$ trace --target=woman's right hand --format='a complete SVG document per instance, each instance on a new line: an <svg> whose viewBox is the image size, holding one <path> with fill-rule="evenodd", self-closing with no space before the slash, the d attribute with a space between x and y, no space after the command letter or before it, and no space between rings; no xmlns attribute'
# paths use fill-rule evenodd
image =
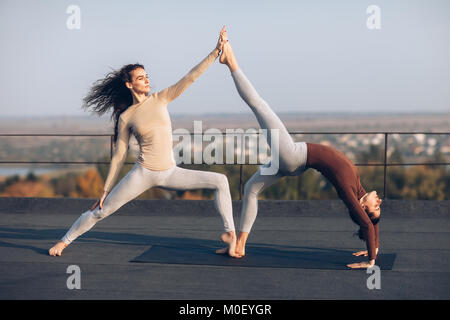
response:
<svg viewBox="0 0 450 320"><path fill-rule="evenodd" d="M110 192L105 191L104 192L100 199L95 202L95 204L91 207L90 211L96 210L94 209L97 207L98 205L101 210L103 206L103 203L109 193Z"/></svg>
<svg viewBox="0 0 450 320"><path fill-rule="evenodd" d="M367 257L368 256L368 252L366 249L365 251L361 251L353 253L354 256L363 256ZM378 248L376 248L376 254L378 254Z"/></svg>
<svg viewBox="0 0 450 320"><path fill-rule="evenodd" d="M366 257L368 256L368 253L366 249L365 251L361 251L353 253L353 256L362 256L362 255Z"/></svg>

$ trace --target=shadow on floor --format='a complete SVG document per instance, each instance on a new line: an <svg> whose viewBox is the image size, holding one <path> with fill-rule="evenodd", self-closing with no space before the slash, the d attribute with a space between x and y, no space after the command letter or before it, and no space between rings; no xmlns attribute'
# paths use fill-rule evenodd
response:
<svg viewBox="0 0 450 320"><path fill-rule="evenodd" d="M131 245L147 245L152 247L130 262L142 262L176 264L192 264L226 266L295 268L318 269L346 269L346 263L358 262L367 259L363 257L354 257L349 250L286 245L276 245L256 243L248 243L244 259L232 259L227 256L214 254L215 249L223 247L222 242L205 239L179 237L166 237L115 232L90 231L77 239L78 243ZM56 241L67 231L62 229L46 229L14 228L0 227L0 247L28 249L40 255L48 255L47 243L45 248L26 244L9 243L7 239L18 240ZM377 257L377 264L383 269L392 269L395 255L384 254Z"/></svg>

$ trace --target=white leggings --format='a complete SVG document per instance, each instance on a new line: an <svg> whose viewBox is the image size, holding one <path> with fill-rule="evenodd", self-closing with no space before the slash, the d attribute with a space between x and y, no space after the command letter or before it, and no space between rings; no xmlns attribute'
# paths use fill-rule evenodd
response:
<svg viewBox="0 0 450 320"><path fill-rule="evenodd" d="M256 218L258 209L258 195L265 189L278 181L285 176L290 176L299 175L304 172L307 158L307 146L305 142L294 142L283 123L270 107L267 102L262 99L244 74L240 68L231 73L237 90L242 99L246 102L255 115L262 129L273 130L277 130L279 139L274 143L277 143L278 154L274 153L275 148L268 134L268 142L271 148L272 154L272 161L260 167L256 173L246 182L244 189L244 196L240 222L240 230L244 232L250 232ZM271 167L274 155L278 157L278 169L276 173L271 175L265 174L269 170L261 170Z"/></svg>
<svg viewBox="0 0 450 320"><path fill-rule="evenodd" d="M124 178L113 188L111 192L106 198L101 209L97 206L93 211L89 210L85 212L77 219L63 238L61 239L64 243L69 244L81 235L89 230L99 221L110 215L116 211L122 206L135 198L148 189L154 187L159 187L170 190L215 189L215 206L222 218L225 231L235 231L232 212L232 202L227 177L219 173L184 169L176 166L170 169L162 171L154 171L147 169L136 163Z"/></svg>

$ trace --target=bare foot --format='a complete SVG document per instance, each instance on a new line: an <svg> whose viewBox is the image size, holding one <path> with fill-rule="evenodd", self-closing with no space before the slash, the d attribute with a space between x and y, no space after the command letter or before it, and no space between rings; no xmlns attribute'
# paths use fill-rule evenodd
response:
<svg viewBox="0 0 450 320"><path fill-rule="evenodd" d="M245 255L245 246L237 244L236 246L235 253L237 255L241 257L244 257ZM226 248L219 249L215 251L218 254L227 254L229 249L228 247L224 247Z"/></svg>
<svg viewBox="0 0 450 320"><path fill-rule="evenodd" d="M235 71L239 68L230 43L227 41L223 46L222 52L219 59L219 62L228 66L231 72Z"/></svg>
<svg viewBox="0 0 450 320"><path fill-rule="evenodd" d="M249 233L247 232L242 232L242 230L239 234L236 244L236 250L235 248L236 253L242 256L245 256L245 250L246 242L248 238Z"/></svg>
<svg viewBox="0 0 450 320"><path fill-rule="evenodd" d="M54 256L59 255L57 256L61 256L62 251L68 246L67 244L61 241L54 246L50 249L49 250L49 255Z"/></svg>
<svg viewBox="0 0 450 320"><path fill-rule="evenodd" d="M244 257L245 255L245 244L241 242L242 243L238 242L236 244L235 250L235 254L241 257ZM226 248L219 249L215 251L218 254L227 254L229 250L229 247L224 247Z"/></svg>
<svg viewBox="0 0 450 320"><path fill-rule="evenodd" d="M220 254L227 254L228 252L228 247L224 247L226 248L219 249L215 251L215 253Z"/></svg>
<svg viewBox="0 0 450 320"><path fill-rule="evenodd" d="M243 257L244 255L245 257L245 243L240 242L238 241L236 245L235 253Z"/></svg>
<svg viewBox="0 0 450 320"><path fill-rule="evenodd" d="M223 46L221 54L219 58L219 62L222 64L224 64L228 65L231 58L232 51L232 49L230 53L231 46L229 42L227 41Z"/></svg>
<svg viewBox="0 0 450 320"><path fill-rule="evenodd" d="M236 246L236 235L234 231L229 231L231 232L226 232L221 235L221 240L229 245L228 246L228 247L221 249L216 250L216 253L221 254L223 254L227 253L232 257L237 258L241 258L241 256L237 254L236 254L235 250Z"/></svg>

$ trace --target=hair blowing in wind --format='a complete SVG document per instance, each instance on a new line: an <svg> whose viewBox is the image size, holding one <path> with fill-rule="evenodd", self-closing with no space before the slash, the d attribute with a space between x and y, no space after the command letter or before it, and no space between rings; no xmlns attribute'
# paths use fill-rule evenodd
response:
<svg viewBox="0 0 450 320"><path fill-rule="evenodd" d="M120 70L115 70L109 73L102 79L95 81L88 94L83 100L83 109L88 110L99 115L100 116L110 111L112 112L111 117L114 121L114 142L116 142L118 134L118 120L120 116L133 102L132 94L125 84L127 82L131 82L131 72L136 69L140 68L144 69L143 65L137 63L123 66Z"/></svg>

